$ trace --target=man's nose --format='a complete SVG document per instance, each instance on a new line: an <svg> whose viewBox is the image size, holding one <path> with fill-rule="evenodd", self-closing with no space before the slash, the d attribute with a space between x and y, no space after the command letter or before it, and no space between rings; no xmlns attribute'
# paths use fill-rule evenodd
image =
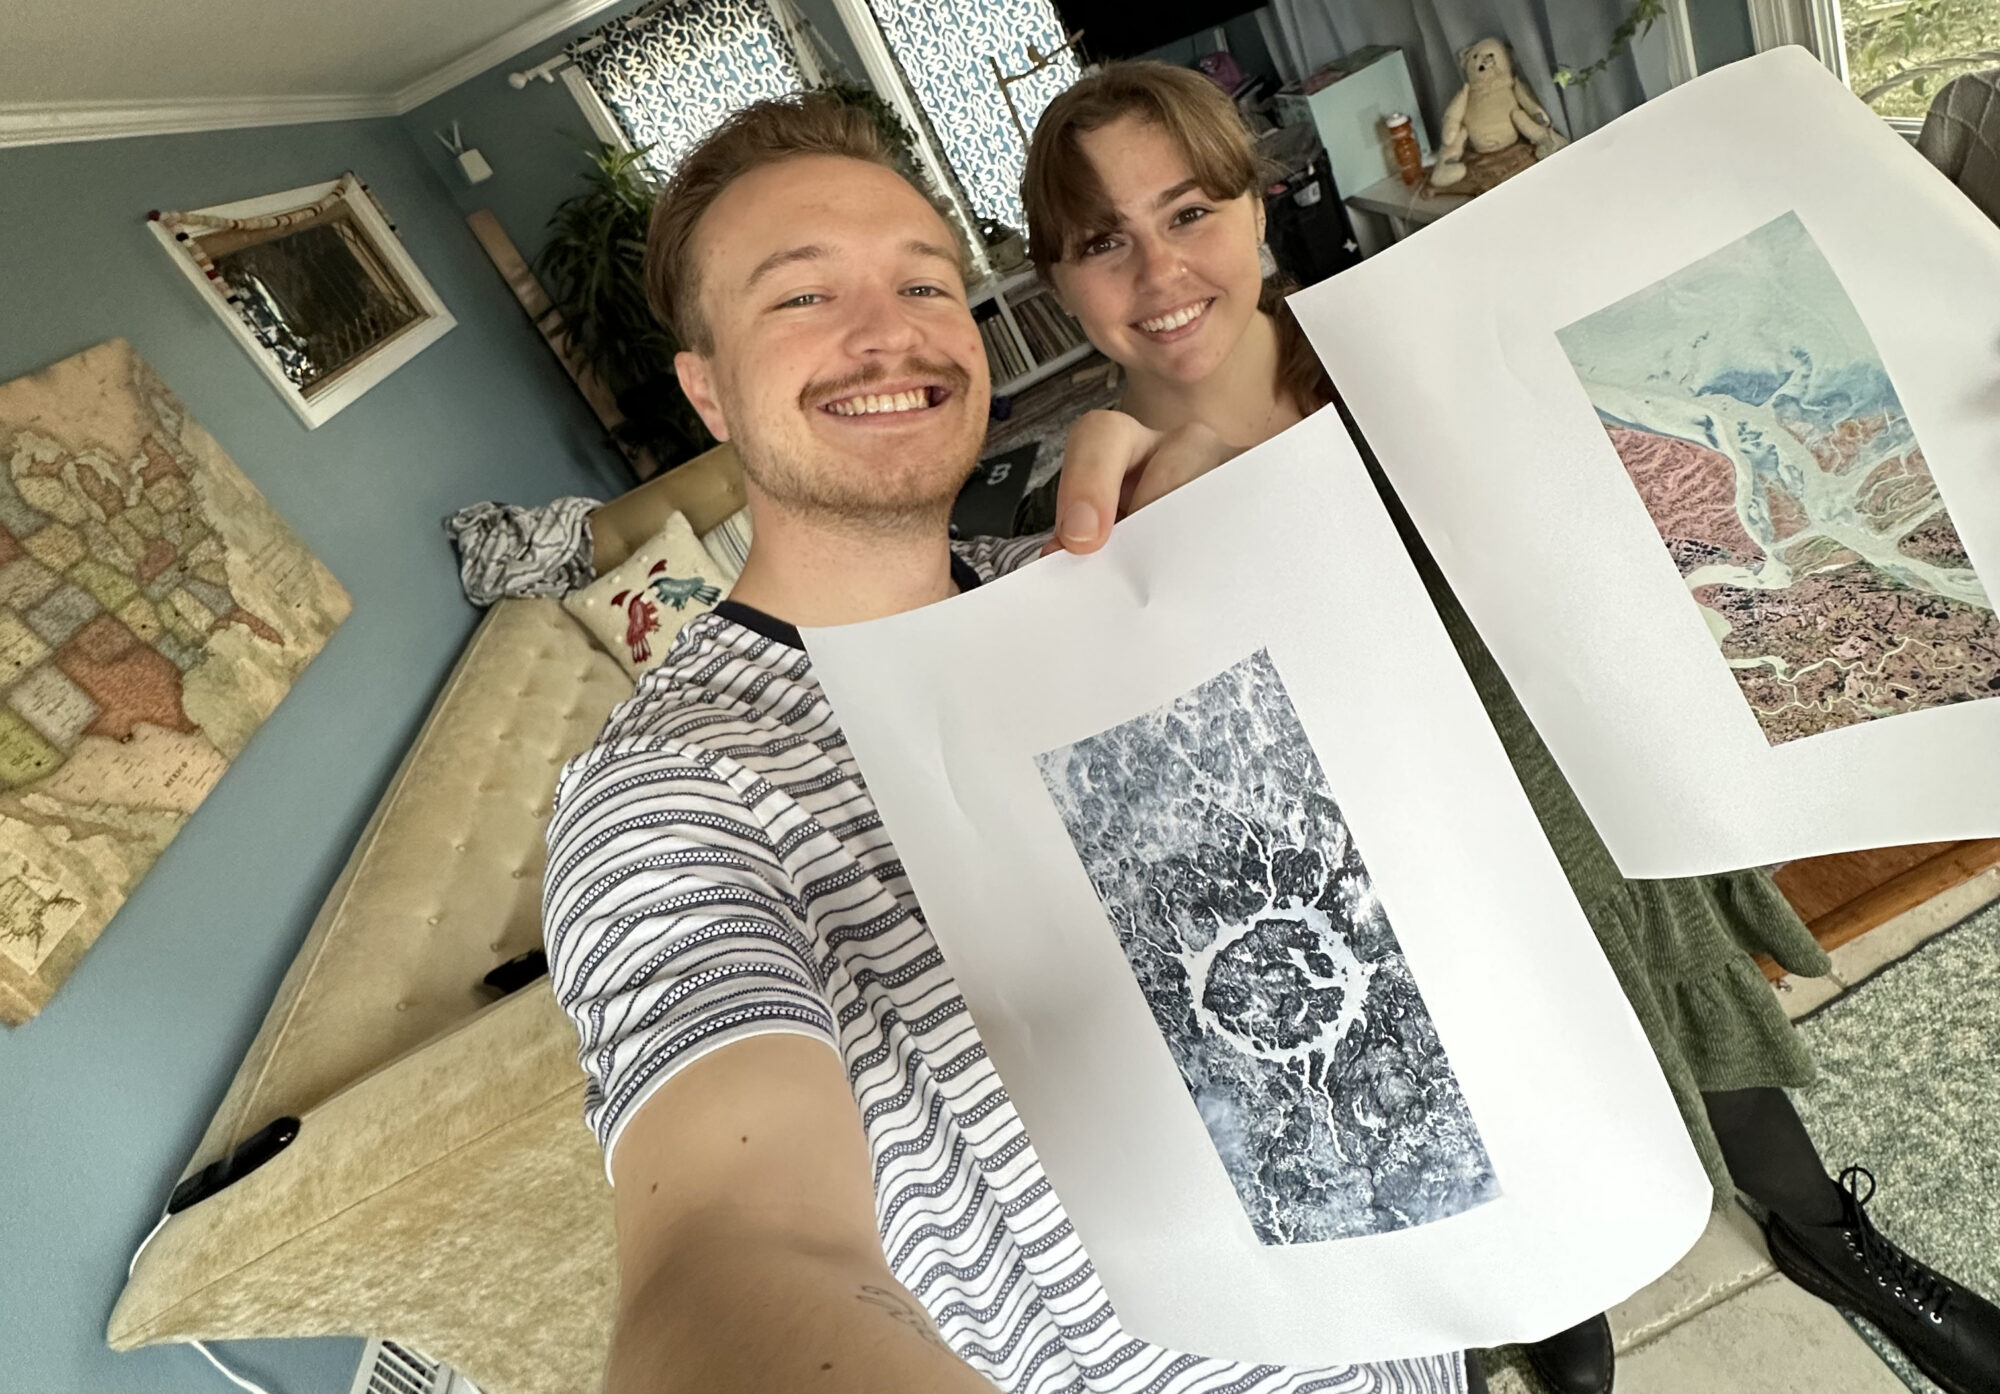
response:
<svg viewBox="0 0 2000 1394"><path fill-rule="evenodd" d="M912 311L913 303L909 298L886 290L859 294L850 298L851 316L848 327L848 347L856 353L881 352L907 352L922 343L922 331Z"/></svg>

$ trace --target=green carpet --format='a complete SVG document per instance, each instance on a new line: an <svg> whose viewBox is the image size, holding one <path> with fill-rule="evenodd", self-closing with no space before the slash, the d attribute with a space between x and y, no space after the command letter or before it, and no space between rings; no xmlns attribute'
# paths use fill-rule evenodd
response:
<svg viewBox="0 0 2000 1394"><path fill-rule="evenodd" d="M1988 1297L2000 1296L2000 903L1973 914L1801 1021L1800 1029L1820 1070L1820 1082L1793 1097L1830 1171L1858 1162L1875 1174L1880 1188L1868 1211L1881 1231L1923 1261ZM1921 1394L1937 1389L1862 1322L1857 1327L1902 1379Z"/></svg>

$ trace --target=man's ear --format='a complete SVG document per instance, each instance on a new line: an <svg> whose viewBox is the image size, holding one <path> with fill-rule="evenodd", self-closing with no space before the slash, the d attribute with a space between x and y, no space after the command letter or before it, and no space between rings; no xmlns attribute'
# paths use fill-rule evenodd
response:
<svg viewBox="0 0 2000 1394"><path fill-rule="evenodd" d="M729 426L716 394L711 365L707 358L695 352L683 350L675 354L674 365L677 378L684 393L716 441L730 440Z"/></svg>

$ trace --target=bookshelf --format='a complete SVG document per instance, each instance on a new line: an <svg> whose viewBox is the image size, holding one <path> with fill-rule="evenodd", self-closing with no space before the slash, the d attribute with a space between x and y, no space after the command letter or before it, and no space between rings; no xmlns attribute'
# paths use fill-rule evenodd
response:
<svg viewBox="0 0 2000 1394"><path fill-rule="evenodd" d="M1010 396L1091 354L1092 348L1079 326L1059 305L1031 267L986 282L973 289L968 300L985 345L995 397Z"/></svg>

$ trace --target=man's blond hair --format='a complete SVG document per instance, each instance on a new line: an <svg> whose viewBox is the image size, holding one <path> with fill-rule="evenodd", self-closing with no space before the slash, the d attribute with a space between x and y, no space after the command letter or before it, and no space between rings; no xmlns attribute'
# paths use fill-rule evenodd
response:
<svg viewBox="0 0 2000 1394"><path fill-rule="evenodd" d="M936 197L911 178L900 157L868 113L829 92L815 91L760 101L735 112L685 158L658 196L651 218L644 262L644 285L652 311L684 347L705 355L714 352L713 332L700 305L699 269L695 263L695 234L702 217L727 188L744 176L766 166L799 156L826 155L855 159L887 168L909 181L918 194L935 207Z"/></svg>

